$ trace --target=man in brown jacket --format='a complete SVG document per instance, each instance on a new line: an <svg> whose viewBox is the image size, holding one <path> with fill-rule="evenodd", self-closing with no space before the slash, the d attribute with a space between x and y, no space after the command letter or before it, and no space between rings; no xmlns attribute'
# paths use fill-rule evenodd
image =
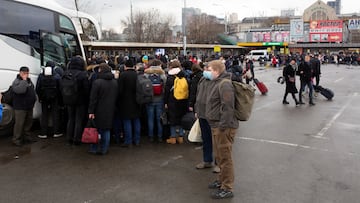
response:
<svg viewBox="0 0 360 203"><path fill-rule="evenodd" d="M213 189L217 189L217 191L213 192L211 196L215 199L233 198L234 170L232 156L232 146L236 132L239 124L234 114L235 106L234 108L235 100L235 92L231 80L230 74L225 71L225 65L220 60L210 61L208 66L211 73L211 80L214 84L214 88L211 89L208 95L206 110L206 117L210 124L213 137L213 141L214 151L219 160L220 173L219 174L217 180L210 184L209 183L209 188Z"/></svg>

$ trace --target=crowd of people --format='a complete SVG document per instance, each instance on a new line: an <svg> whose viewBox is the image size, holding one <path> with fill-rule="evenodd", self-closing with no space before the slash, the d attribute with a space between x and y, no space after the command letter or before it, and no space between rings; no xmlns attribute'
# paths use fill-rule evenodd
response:
<svg viewBox="0 0 360 203"><path fill-rule="evenodd" d="M203 160L194 167L198 169L213 168L213 172L218 173L218 178L207 187L215 190L211 196L216 199L229 198L233 196L234 170L231 154L235 134L239 124L234 115L234 89L229 79L242 81L245 72L250 72L254 75L254 67L251 60L246 59L244 69L238 58L209 58L202 62L192 59L182 61L175 59L165 62L160 58L144 56L136 59L127 57L122 60L112 61L105 57L94 57L86 62L80 55L71 58L66 68L62 68L50 61L46 64L34 85L29 76L29 68L25 66L21 67L16 78L12 83L13 107L15 114L15 122L12 140L13 144L20 147L24 144L36 141L31 136L33 108L37 99L41 104L42 112L40 122L41 129L38 138L45 139L52 137L56 138L66 135L66 139L70 145L76 146L81 145L82 134L85 127L91 123L96 127L100 135L100 141L89 145L89 154L104 155L109 153L110 141L117 143L122 147L127 148L140 146L144 137L148 137L150 142L164 142L171 145L184 143L185 132L182 119L190 113L200 120L203 143ZM252 78L244 78L248 84ZM168 118L164 122L164 115Z"/></svg>
<svg viewBox="0 0 360 203"><path fill-rule="evenodd" d="M81 144L82 133L85 127L91 123L96 127L100 135L100 141L90 145L89 153L103 155L108 154L111 140L122 147L127 148L140 146L144 137L148 137L150 142L164 142L171 145L184 143L185 130L182 125L182 118L189 113L193 114L199 121L203 143L203 160L194 167L200 169L212 168L218 175L217 179L207 187L217 190L211 196L217 199L233 197L234 169L231 154L235 134L239 124L234 115L234 106L235 92L230 80L241 82L249 84L255 76L253 61L245 57L208 58L202 62L193 59L183 60L142 56L138 58L117 58L113 61L106 57L94 57L86 61L81 56L76 56L71 59L66 68L57 67L55 63L49 61L39 76L35 87L29 77L29 67L20 67L19 74L12 84L13 98L13 106L15 113L15 123L12 141L14 145L21 146L25 143L35 141L30 137L32 122L33 108L37 97L41 104L42 112L40 121L41 127L39 138L44 139L51 137L57 138L65 134L68 144L76 146ZM283 104L288 104L287 95L291 94L297 106L303 104L302 94L306 85L309 89L309 105L315 105L312 98L313 84L313 78L316 78L316 85L319 85L320 75L320 62L315 58L311 59L308 54L301 63L295 57L289 58L289 64L283 68L283 75L286 85ZM301 86L298 92L295 83L295 75L300 75ZM297 100L295 93L300 93Z"/></svg>

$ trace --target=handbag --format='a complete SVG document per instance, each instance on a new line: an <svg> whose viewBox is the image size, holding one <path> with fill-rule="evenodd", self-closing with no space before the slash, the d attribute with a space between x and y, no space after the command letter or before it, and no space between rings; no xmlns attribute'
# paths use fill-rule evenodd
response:
<svg viewBox="0 0 360 203"><path fill-rule="evenodd" d="M291 83L295 82L295 77L289 77L289 82L293 82Z"/></svg>
<svg viewBox="0 0 360 203"><path fill-rule="evenodd" d="M188 140L191 142L202 142L201 131L200 125L199 123L199 119L196 119L196 120L190 130L188 136Z"/></svg>
<svg viewBox="0 0 360 203"><path fill-rule="evenodd" d="M93 119L89 119L85 128L84 129L82 136L82 140L81 138L82 143L93 144L97 144L99 141L99 134L97 128L96 129L94 121Z"/></svg>

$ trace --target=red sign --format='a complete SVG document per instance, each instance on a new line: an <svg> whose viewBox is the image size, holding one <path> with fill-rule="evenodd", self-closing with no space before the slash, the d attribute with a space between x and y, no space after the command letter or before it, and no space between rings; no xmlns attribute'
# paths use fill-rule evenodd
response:
<svg viewBox="0 0 360 203"><path fill-rule="evenodd" d="M343 34L343 24L342 20L313 20L315 21L310 21L310 28L309 33L311 42L342 42Z"/></svg>

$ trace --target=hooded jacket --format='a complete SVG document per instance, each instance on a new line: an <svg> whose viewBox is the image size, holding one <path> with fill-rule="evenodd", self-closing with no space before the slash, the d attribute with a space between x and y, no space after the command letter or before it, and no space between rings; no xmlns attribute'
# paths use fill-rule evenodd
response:
<svg viewBox="0 0 360 203"><path fill-rule="evenodd" d="M150 78L148 77L152 74L158 74L163 82L163 93L165 90L165 86L167 78L165 74L165 71L160 67L162 66L150 66L149 68L145 69L144 73L145 77ZM162 102L164 97L164 94L160 94L162 95L154 96L152 101L155 102Z"/></svg>
<svg viewBox="0 0 360 203"><path fill-rule="evenodd" d="M211 81L214 88L209 89L209 93L207 97L206 114L206 118L208 121L211 128L217 128L224 129L228 128L237 129L239 125L238 121L235 117L234 110L235 112L235 91L231 81L230 73L224 72L219 75L219 77ZM224 79L229 79L229 82L220 82Z"/></svg>
<svg viewBox="0 0 360 203"><path fill-rule="evenodd" d="M95 123L97 128L101 129L105 129L107 130L112 128L114 114L115 110L117 95L117 83L112 73L108 69L103 71L99 72L97 78L94 82L91 91L89 104L88 111L89 114L95 114Z"/></svg>

